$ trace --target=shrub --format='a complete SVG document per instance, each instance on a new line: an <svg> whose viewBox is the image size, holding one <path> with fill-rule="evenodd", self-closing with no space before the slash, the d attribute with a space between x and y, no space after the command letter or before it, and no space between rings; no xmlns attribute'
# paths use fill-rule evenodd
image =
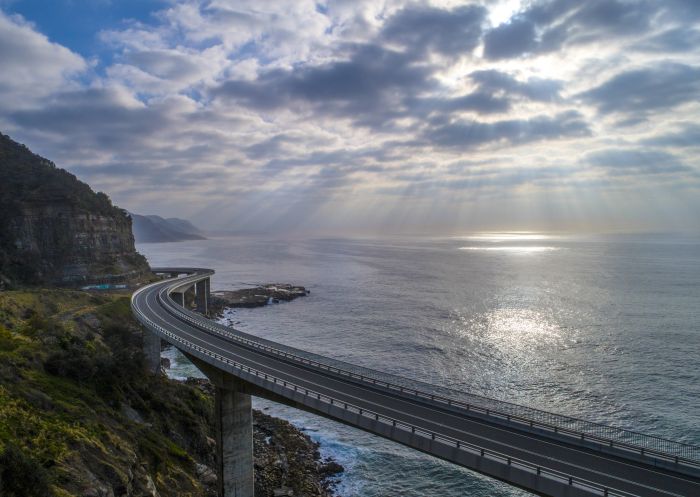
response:
<svg viewBox="0 0 700 497"><path fill-rule="evenodd" d="M49 488L46 468L42 467L36 460L14 445L7 445L0 455L0 494L4 497L49 497L53 494Z"/></svg>

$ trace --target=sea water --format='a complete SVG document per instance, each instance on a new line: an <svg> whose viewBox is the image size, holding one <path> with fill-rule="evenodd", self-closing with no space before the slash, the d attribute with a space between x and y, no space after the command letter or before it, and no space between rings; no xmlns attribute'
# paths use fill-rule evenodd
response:
<svg viewBox="0 0 700 497"><path fill-rule="evenodd" d="M211 290L230 290L263 283L283 282L306 286L312 293L292 302L226 312L225 321L243 331L331 357L415 379L689 443L700 446L700 239L686 236L656 235L582 237L531 233L484 233L451 237L419 237L288 239L261 237L231 237L179 243L138 245L152 265L209 267L216 270ZM509 496L525 494L507 485L343 425L266 401L256 401L255 406L292 422L321 442L324 454L334 456L346 469L337 492L344 497L401 496ZM199 372L174 350L169 350L174 376L194 376Z"/></svg>

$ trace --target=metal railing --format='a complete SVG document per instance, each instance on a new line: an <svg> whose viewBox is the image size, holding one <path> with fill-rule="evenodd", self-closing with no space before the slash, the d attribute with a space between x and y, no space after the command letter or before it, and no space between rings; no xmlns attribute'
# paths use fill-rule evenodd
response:
<svg viewBox="0 0 700 497"><path fill-rule="evenodd" d="M383 423L393 429L400 429L413 436L418 436L430 441L442 443L461 451L492 460L529 472L533 475L550 479L563 484L583 489L598 495L614 497L633 497L633 494L617 490L559 471L518 459L496 451L440 434L352 404L295 384L247 366L195 344L160 326L148 319L134 303L134 298L141 290L132 297L132 310L142 324L171 342L177 342L186 347L227 365L242 372L287 389L292 397L296 394L300 394L306 398L314 399L356 414L374 421ZM553 460L557 459L546 457Z"/></svg>
<svg viewBox="0 0 700 497"><path fill-rule="evenodd" d="M170 299L163 299L163 303L174 313L188 322L237 342L281 357L347 377L369 383L453 408L459 408L472 413L477 413L511 423L515 423L554 434L566 436L577 441L591 442L600 445L632 452L641 456L657 458L678 464L700 467L700 447L576 418L537 409L470 393L438 386L370 369L287 346L236 330L232 333L230 328L215 323L176 304ZM167 287L160 291L161 297L169 292ZM180 286L185 277L177 281ZM188 277L195 280L201 276Z"/></svg>
<svg viewBox="0 0 700 497"><path fill-rule="evenodd" d="M468 413L484 415L496 420L560 436L565 436L574 441L591 443L632 453L644 457L651 457L700 469L700 447L559 414L457 390L447 388L371 369L298 349L236 330L213 322L178 305L164 295L170 295L167 285L158 292L161 302L170 312L200 328L204 329L241 344L250 347L335 374L413 396L422 400L441 404L452 409L461 409ZM179 287L189 279L194 283L204 277L209 277L213 270L176 280Z"/></svg>

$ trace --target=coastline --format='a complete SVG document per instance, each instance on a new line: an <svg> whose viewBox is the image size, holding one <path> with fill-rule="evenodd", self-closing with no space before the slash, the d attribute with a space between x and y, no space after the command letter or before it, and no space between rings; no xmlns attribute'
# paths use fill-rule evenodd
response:
<svg viewBox="0 0 700 497"><path fill-rule="evenodd" d="M287 420L267 414L268 406L253 409L254 423L253 431L256 497L270 496L279 497L288 496L335 497L344 469L328 451L323 450L321 443L307 434L304 429ZM229 291L212 292L209 308L212 318L229 326L233 324L226 317L227 312L237 308L256 308L282 302L288 302L311 293L302 286L276 283ZM163 348L161 359L163 371L169 379L198 388L204 394L213 398L213 388L209 381L172 346L168 345ZM202 468L202 479L211 479L212 471L208 468Z"/></svg>
<svg viewBox="0 0 700 497"><path fill-rule="evenodd" d="M255 477L255 497L292 497L297 496L320 497L336 497L335 488L338 482L337 475L343 472L344 468L330 457L321 455L319 442L315 441L308 435L288 421L269 415L258 409L253 409L253 442ZM213 398L215 389L207 379L189 377L185 380L174 380L196 388L209 398ZM216 476L211 468L202 466L197 469L201 480L211 490L215 490Z"/></svg>

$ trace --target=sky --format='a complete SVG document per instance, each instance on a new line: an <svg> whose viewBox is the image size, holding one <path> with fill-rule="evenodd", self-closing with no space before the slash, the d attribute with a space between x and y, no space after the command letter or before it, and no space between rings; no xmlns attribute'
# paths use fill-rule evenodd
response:
<svg viewBox="0 0 700 497"><path fill-rule="evenodd" d="M0 130L70 171L132 212L184 217L207 229L247 232L318 234L460 233L487 230L522 230L579 232L700 231L700 3L696 0L534 0L409 2L385 0L274 1L237 0L0 0Z"/></svg>

